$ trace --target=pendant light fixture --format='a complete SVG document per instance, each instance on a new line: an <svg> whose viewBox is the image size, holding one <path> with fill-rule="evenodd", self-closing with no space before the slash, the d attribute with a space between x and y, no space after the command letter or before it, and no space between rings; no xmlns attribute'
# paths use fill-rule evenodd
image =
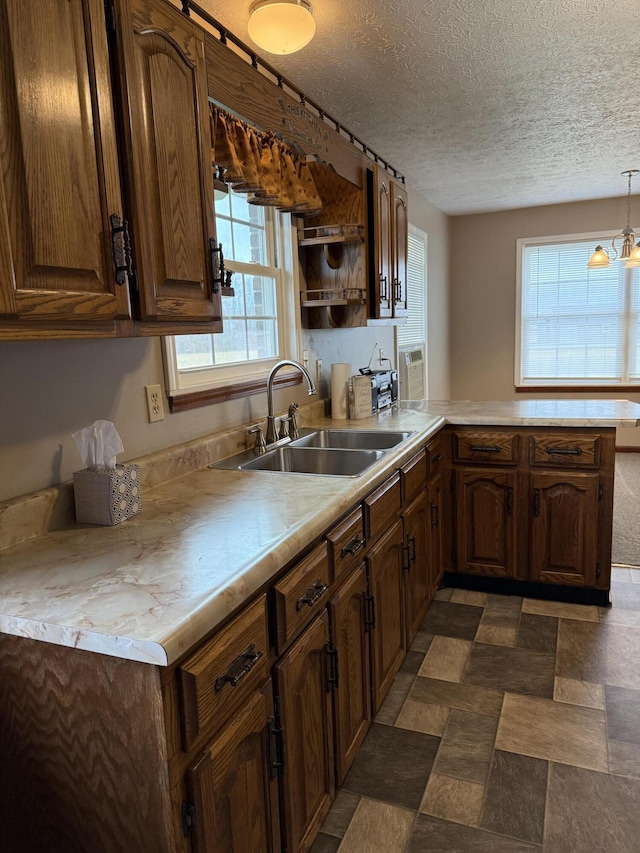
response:
<svg viewBox="0 0 640 853"><path fill-rule="evenodd" d="M308 44L315 34L316 26L309 0L254 0L249 9L248 33L254 43L270 53L284 55L294 53Z"/></svg>
<svg viewBox="0 0 640 853"><path fill-rule="evenodd" d="M625 268L640 267L640 239L636 245L634 232L630 226L631 200L631 181L634 176L640 174L640 169L631 169L620 173L628 178L627 207L627 224L625 230L613 238L610 250L598 245L588 261L587 268L592 269L605 268L609 266L612 260L626 261ZM620 252L616 244L617 240L622 240Z"/></svg>

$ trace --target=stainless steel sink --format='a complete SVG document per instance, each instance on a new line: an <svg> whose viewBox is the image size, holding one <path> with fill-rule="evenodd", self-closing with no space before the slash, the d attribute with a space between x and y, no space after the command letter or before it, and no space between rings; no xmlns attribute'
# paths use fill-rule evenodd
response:
<svg viewBox="0 0 640 853"><path fill-rule="evenodd" d="M390 432L359 430L344 430L328 429L326 430L318 430L295 440L291 443L291 447L326 448L334 448L354 450L389 450L410 437L414 433L405 431Z"/></svg>
<svg viewBox="0 0 640 853"><path fill-rule="evenodd" d="M349 477L359 476L362 472L375 463L383 454L381 450L361 449L343 449L287 445L268 452L239 466L243 470L259 470L313 474L326 476Z"/></svg>

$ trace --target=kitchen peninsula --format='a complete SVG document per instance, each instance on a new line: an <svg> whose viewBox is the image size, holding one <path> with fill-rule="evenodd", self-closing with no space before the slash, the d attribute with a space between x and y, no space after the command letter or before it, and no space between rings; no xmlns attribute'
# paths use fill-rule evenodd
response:
<svg viewBox="0 0 640 853"><path fill-rule="evenodd" d="M169 851L246 849L233 834L264 849L308 850L335 793L334 752L338 757L338 785L404 656L415 620L420 621L444 569L459 575L594 591L604 604L609 584L614 429L640 423L640 406L626 401L530 400L510 403L420 402L359 422L312 419L315 426L406 431L413 434L356 479L210 469L205 466L220 453L204 441L182 449L194 470L145 490L141 515L112 529L69 524L0 551L1 736L3 749L1 830L9 851L38 849ZM343 637L365 622L360 637L341 659L341 686L350 681L355 660L362 675L344 710L334 663ZM553 536L552 514L559 505L562 512L580 511L573 526L561 519L567 540L580 547L581 559L594 562L578 571L567 563L573 552ZM240 795L235 788L239 750L250 757L254 775L242 786L252 820L232 820ZM182 451L138 460L144 483ZM473 523L479 512L493 519L492 553ZM320 773L295 792L310 749ZM425 581L413 580L422 556L431 567ZM302 732L285 733L288 714ZM359 700L356 726L345 726ZM416 590L425 588L414 614ZM303 696L305 715L294 703ZM12 531L0 525L5 542Z"/></svg>

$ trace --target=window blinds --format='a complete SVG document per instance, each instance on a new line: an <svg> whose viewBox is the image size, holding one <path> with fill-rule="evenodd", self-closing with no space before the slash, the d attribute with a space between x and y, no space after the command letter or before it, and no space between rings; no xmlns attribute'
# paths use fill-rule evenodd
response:
<svg viewBox="0 0 640 853"><path fill-rule="evenodd" d="M397 327L397 338L398 346L402 346L425 343L425 314L426 292L426 244L425 240L409 232L408 245L407 280L409 313L405 324Z"/></svg>
<svg viewBox="0 0 640 853"><path fill-rule="evenodd" d="M623 263L615 261L606 269L588 270L586 266L595 241L591 238L586 240L523 245L522 252L521 314L521 385L566 384L594 385L627 384L638 381L640 373L640 354L638 349L639 269L626 270Z"/></svg>

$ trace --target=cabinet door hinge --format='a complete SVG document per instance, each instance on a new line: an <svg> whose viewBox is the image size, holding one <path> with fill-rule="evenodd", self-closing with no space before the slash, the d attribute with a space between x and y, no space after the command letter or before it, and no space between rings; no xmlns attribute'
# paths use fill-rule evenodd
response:
<svg viewBox="0 0 640 853"><path fill-rule="evenodd" d="M284 728L276 726L274 718L272 716L267 723L267 742L269 769L270 778L273 779L278 775L283 775L285 768L285 762L286 748L284 738Z"/></svg>
<svg viewBox="0 0 640 853"><path fill-rule="evenodd" d="M325 648L326 652L325 659L326 693L338 687L339 679L338 653L337 649L332 647L330 641Z"/></svg>
<svg viewBox="0 0 640 853"><path fill-rule="evenodd" d="M182 806L182 821L183 835L186 837L193 833L195 828L195 808L193 804L183 799Z"/></svg>

